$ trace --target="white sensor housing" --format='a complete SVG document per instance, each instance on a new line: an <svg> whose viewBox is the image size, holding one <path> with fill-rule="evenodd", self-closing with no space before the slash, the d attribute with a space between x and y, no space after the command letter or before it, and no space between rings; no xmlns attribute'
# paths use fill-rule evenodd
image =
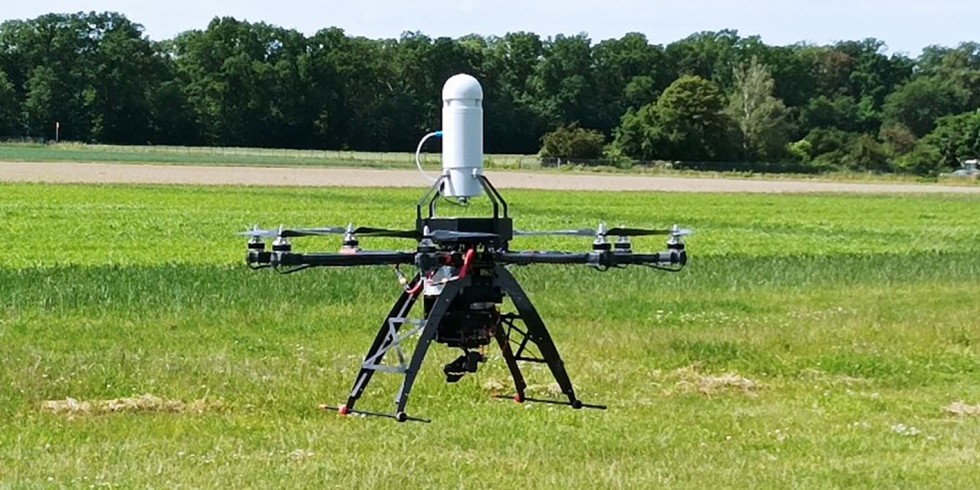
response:
<svg viewBox="0 0 980 490"><path fill-rule="evenodd" d="M483 111L482 107L483 93L480 83L472 76L465 74L457 74L447 80L443 88L442 131L442 160L443 172L448 178L441 192L444 196L465 199L480 196L484 191L478 176L483 174Z"/></svg>

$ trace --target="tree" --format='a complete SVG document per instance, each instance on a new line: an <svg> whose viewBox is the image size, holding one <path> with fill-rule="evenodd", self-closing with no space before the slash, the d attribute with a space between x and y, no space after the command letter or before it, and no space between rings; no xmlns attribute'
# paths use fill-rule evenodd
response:
<svg viewBox="0 0 980 490"><path fill-rule="evenodd" d="M805 141L809 143L809 153L816 164L829 168L839 167L851 152L854 143L861 134L848 132L833 128L818 128L813 130L806 136Z"/></svg>
<svg viewBox="0 0 980 490"><path fill-rule="evenodd" d="M623 96L625 104L628 108L638 108L656 101L659 96L659 92L656 87L656 83L650 76L634 76L625 87L623 91Z"/></svg>
<svg viewBox="0 0 980 490"><path fill-rule="evenodd" d="M969 94L949 80L945 80L934 77L919 77L901 87L887 97L884 105L883 118L885 123L899 123L910 129L916 136L920 137L925 135L934 129L937 119L943 116L960 113L966 110Z"/></svg>
<svg viewBox="0 0 980 490"><path fill-rule="evenodd" d="M303 106L294 99L305 93L290 73L295 71L295 55L305 50L304 37L294 32L260 23L252 24L228 17L213 19L205 31L193 31L179 35L174 44L178 76L184 81L188 103L195 109L197 125L201 128L203 141L207 144L245 146L293 146L287 141L277 140L279 127L293 115L288 113L293 108ZM300 88L299 92L276 89L281 86Z"/></svg>
<svg viewBox="0 0 980 490"><path fill-rule="evenodd" d="M734 87L726 113L735 123L739 131L743 158L754 161L776 158L784 153L788 138L785 105L773 96L774 81L767 68L758 62L754 56L748 66L740 65L733 70Z"/></svg>
<svg viewBox="0 0 980 490"><path fill-rule="evenodd" d="M571 125L559 128L545 135L542 139L542 147L539 153L541 157L553 157L573 159L599 159L602 155L605 138L601 132Z"/></svg>
<svg viewBox="0 0 980 490"><path fill-rule="evenodd" d="M821 129L839 129L845 131L857 131L860 126L859 106L853 97L840 95L833 98L821 95L812 100L800 110L800 126L806 130Z"/></svg>
<svg viewBox="0 0 980 490"><path fill-rule="evenodd" d="M577 123L583 126L603 129L600 113L597 109L601 104L599 98L594 97L598 90L592 53L591 40L583 34L575 36L556 36L554 40L545 44L543 55L537 66L533 80L533 88L534 104L539 115L553 128L564 124Z"/></svg>
<svg viewBox="0 0 980 490"><path fill-rule="evenodd" d="M24 105L24 112L30 136L47 136L51 134L50 126L56 123L60 118L56 106L56 75L52 69L45 67L38 67L33 70L26 84L27 96Z"/></svg>
<svg viewBox="0 0 980 490"><path fill-rule="evenodd" d="M11 32L11 37L17 40L24 87L24 112L29 134L35 136L53 135L54 124L60 121L62 130L61 135L65 140L90 141L93 118L92 107L96 92L91 84L94 77L93 63L99 37L89 35L92 31L90 24L97 23L94 14L48 14L26 22L9 25L17 32Z"/></svg>
<svg viewBox="0 0 980 490"><path fill-rule="evenodd" d="M921 139L916 151L922 155L933 154L939 155L942 167L949 168L957 168L963 160L980 157L980 113L967 113L959 115L940 118L937 124L936 129Z"/></svg>
<svg viewBox="0 0 980 490"><path fill-rule="evenodd" d="M888 154L884 146L873 137L867 134L860 134L850 147L850 151L842 160L846 167L852 170L882 172L890 170L891 166Z"/></svg>
<svg viewBox="0 0 980 490"><path fill-rule="evenodd" d="M980 106L980 43L966 42L953 49L932 46L924 49L918 63L919 72L921 76L934 76L941 80L949 82L968 95L967 106L972 107Z"/></svg>
<svg viewBox="0 0 980 490"><path fill-rule="evenodd" d="M9 81L5 72L0 69L0 138L5 137L13 136L21 134L20 113L20 105L13 84Z"/></svg>
<svg viewBox="0 0 980 490"><path fill-rule="evenodd" d="M713 83L696 76L683 76L669 86L657 102L643 107L637 111L630 110L624 115L616 134L614 145L618 151L629 157L644 160L661 159L699 161L720 161L732 157L730 138L731 121L724 113L725 102L719 90Z"/></svg>
<svg viewBox="0 0 980 490"><path fill-rule="evenodd" d="M914 133L907 127L900 123L885 125L879 133L881 139L889 153L896 156L901 156L909 153L913 151L918 143L918 139Z"/></svg>
<svg viewBox="0 0 980 490"><path fill-rule="evenodd" d="M672 80L673 75L667 64L664 50L660 45L650 45L645 35L638 33L628 33L620 39L605 40L594 46L593 53L596 68L598 108L601 127L604 131L612 130L627 107L637 108L656 100L657 95L665 89Z"/></svg>
<svg viewBox="0 0 980 490"><path fill-rule="evenodd" d="M919 145L910 153L899 158L896 163L895 167L898 171L923 175L935 175L941 172L944 168L942 156L937 149L929 145Z"/></svg>
<svg viewBox="0 0 980 490"><path fill-rule="evenodd" d="M682 40L667 45L665 52L670 64L673 68L675 73L681 76L690 75L713 81L724 87L730 87L732 68L737 60L737 47L741 41L737 31L733 30L722 30L717 32L709 31L694 34Z"/></svg>
<svg viewBox="0 0 980 490"><path fill-rule="evenodd" d="M142 26L133 23L118 13L88 14L89 36L99 39L92 52L91 92L92 96L88 102L93 124L91 138L95 141L121 144L143 144L153 139L151 96L164 81L166 73L164 63L148 39L142 37Z"/></svg>
<svg viewBox="0 0 980 490"><path fill-rule="evenodd" d="M540 113L534 103L536 99L532 92L536 68L543 54L544 44L537 34L523 32L505 34L502 38L491 38L487 43L487 50L481 70L485 75L481 81L485 94L485 143L487 152L516 153L533 153L539 149L541 135L546 132L548 125L546 114Z"/></svg>

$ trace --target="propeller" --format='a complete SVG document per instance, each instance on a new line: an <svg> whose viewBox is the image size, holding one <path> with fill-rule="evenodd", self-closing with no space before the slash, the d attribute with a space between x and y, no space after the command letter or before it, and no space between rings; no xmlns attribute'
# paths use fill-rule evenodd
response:
<svg viewBox="0 0 980 490"><path fill-rule="evenodd" d="M673 237L693 235L693 230L677 228L675 225L672 229L650 229L628 228L613 228L606 231L605 235L610 236L673 236Z"/></svg>
<svg viewBox="0 0 980 490"><path fill-rule="evenodd" d="M574 229L542 231L526 231L514 230L514 236L575 236L588 237L625 236L668 236L679 237L692 235L693 231L689 229L680 229L676 227L669 229L649 229L620 227L607 229L603 223L596 229Z"/></svg>
<svg viewBox="0 0 980 490"><path fill-rule="evenodd" d="M310 236L318 236L330 234L342 234L346 233L346 229L337 227L311 228L299 229L286 229L280 226L278 229L272 230L259 229L257 226L250 230L238 233L238 235L251 237L270 238L282 237L286 238Z"/></svg>
<svg viewBox="0 0 980 490"><path fill-rule="evenodd" d="M243 236L267 238L283 237L285 238L311 236L321 236L339 234L344 234L379 237L414 239L419 240L427 238L437 241L448 241L456 239L486 239L499 238L498 234L482 232L471 232L448 230L433 230L427 234L421 233L416 230L398 230L370 227L354 227L350 225L346 227L325 227L315 228L285 229L281 227L277 230L266 230L256 227L251 230L238 233Z"/></svg>

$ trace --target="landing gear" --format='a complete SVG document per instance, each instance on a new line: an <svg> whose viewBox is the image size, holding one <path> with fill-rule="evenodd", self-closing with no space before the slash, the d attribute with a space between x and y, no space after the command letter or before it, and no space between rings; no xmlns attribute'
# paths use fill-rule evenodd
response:
<svg viewBox="0 0 980 490"><path fill-rule="evenodd" d="M516 402L537 401L569 405L573 408L606 408L598 405L584 405L577 397L560 355L545 325L528 297L515 278L502 264L476 264L473 271L464 278L446 283L438 294L424 299L426 314L422 321L408 319L408 314L420 295L421 288L410 287L400 296L383 322L362 364L346 403L339 408L325 407L338 411L341 415L352 414L387 416L401 422L409 420L428 421L408 416L405 410L411 391L428 348L433 340L462 349L464 354L443 368L448 383L458 382L465 374L475 372L487 359L481 350L495 338L512 376L516 392L513 398ZM359 411L354 408L374 374L378 371L402 375L404 379L395 400L396 412L392 415ZM518 363L546 363L567 401L529 399L525 393L527 385ZM402 345L405 339L419 333L419 338L408 364ZM517 309L516 313L500 314L495 307L508 296ZM392 350L398 358L398 365L382 365L383 357ZM541 357L531 356L528 349L533 344ZM409 285L414 286L422 279L417 275Z"/></svg>

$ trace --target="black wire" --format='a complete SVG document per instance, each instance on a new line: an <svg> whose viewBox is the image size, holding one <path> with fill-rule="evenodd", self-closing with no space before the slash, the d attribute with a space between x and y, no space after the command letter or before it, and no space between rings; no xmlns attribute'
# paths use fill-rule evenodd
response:
<svg viewBox="0 0 980 490"><path fill-rule="evenodd" d="M468 201L464 203L457 201L452 200L447 197L443 195L440 195L441 198L442 196L442 200L450 203L460 207L464 207L465 208L470 206L470 202Z"/></svg>
<svg viewBox="0 0 980 490"><path fill-rule="evenodd" d="M282 268L279 266L273 266L275 271L280 274L286 275L298 272L307 269L314 267L313 265L303 265L287 269Z"/></svg>
<svg viewBox="0 0 980 490"><path fill-rule="evenodd" d="M672 272L674 273L679 272L684 268L683 266L676 268L671 268L650 264L642 264L644 265L653 269L654 269L666 272Z"/></svg>

